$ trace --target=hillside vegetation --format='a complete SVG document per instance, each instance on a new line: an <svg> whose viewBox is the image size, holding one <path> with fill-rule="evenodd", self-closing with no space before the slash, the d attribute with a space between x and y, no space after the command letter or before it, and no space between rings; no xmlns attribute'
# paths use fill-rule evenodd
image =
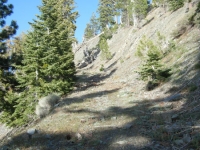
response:
<svg viewBox="0 0 200 150"><path fill-rule="evenodd" d="M137 149L168 150L177 150L187 149L194 150L200 148L200 51L200 30L198 26L194 21L195 13L199 14L199 9L197 3L193 6L191 6L188 11L186 5L174 12L168 11L161 7L154 8L142 22L140 28L129 26L120 26L112 33L111 38L107 40L108 46L111 56L109 59L102 59L102 51L98 54L96 59L83 67L78 67L85 59L84 51L97 49L101 35L88 40L78 46L74 50L77 69L76 75L78 80L73 91L66 97L62 97L58 104L54 107L50 114L45 117L40 119L36 118L33 122L20 128L14 128L9 132L1 136L2 140L0 145L0 149L41 150L53 150L57 149L64 150L83 150L133 150ZM141 68L146 66L145 72L141 72ZM36 132L30 135L30 129ZM150 59L155 62L149 65ZM155 66L159 66L157 70Z"/></svg>

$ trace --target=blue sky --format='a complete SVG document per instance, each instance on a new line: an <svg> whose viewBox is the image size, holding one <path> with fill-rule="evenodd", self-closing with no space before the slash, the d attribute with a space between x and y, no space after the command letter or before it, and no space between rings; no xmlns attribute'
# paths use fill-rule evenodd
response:
<svg viewBox="0 0 200 150"><path fill-rule="evenodd" d="M36 19L36 15L40 13L37 7L38 5L39 7L42 3L42 0L8 0L7 4L13 4L14 6L13 13L12 15L7 17L6 20L6 24L9 25L11 20L16 20L19 27L16 35L20 35L23 32L27 32L25 31L30 30L30 24L29 26L28 22L33 22L33 19ZM75 36L80 43L81 43L84 32L85 27L88 22L89 24L90 18L93 12L96 12L98 5L98 0L75 0L76 4L76 9L79 13L79 16L76 23L77 27L77 29L75 33Z"/></svg>

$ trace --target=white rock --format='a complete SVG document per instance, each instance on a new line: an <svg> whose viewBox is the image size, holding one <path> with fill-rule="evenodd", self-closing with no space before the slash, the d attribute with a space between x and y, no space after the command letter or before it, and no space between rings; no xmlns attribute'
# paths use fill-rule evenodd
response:
<svg viewBox="0 0 200 150"><path fill-rule="evenodd" d="M76 133L76 137L78 141L82 140L82 135L80 133Z"/></svg>
<svg viewBox="0 0 200 150"><path fill-rule="evenodd" d="M32 135L36 133L38 131L34 128L31 128L27 130L27 134Z"/></svg>

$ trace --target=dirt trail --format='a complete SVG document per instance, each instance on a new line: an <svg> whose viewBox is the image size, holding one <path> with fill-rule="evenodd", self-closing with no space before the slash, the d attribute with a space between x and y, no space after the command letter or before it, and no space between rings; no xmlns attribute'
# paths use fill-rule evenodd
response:
<svg viewBox="0 0 200 150"><path fill-rule="evenodd" d="M1 124L0 125L0 140L8 134L6 133L9 133L12 129L7 128L5 125Z"/></svg>

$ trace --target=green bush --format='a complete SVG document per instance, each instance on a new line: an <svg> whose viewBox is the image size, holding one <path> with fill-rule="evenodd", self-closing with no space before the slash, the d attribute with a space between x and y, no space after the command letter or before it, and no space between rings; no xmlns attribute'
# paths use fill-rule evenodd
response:
<svg viewBox="0 0 200 150"><path fill-rule="evenodd" d="M10 91L6 94L5 99L7 106L6 104L6 108L4 105L4 109L2 114L0 117L1 122L6 124L7 126L12 127L21 126L26 124L30 122L30 120L32 120L34 115L36 102L33 94L32 95L29 93L24 92L24 94L19 95L16 93L12 93L14 92Z"/></svg>
<svg viewBox="0 0 200 150"><path fill-rule="evenodd" d="M193 84L189 86L189 91L191 92L195 91L198 87L194 84Z"/></svg>
<svg viewBox="0 0 200 150"><path fill-rule="evenodd" d="M175 11L184 6L184 4L185 0L169 0L169 6L171 11Z"/></svg>
<svg viewBox="0 0 200 150"><path fill-rule="evenodd" d="M199 62L194 65L194 69L198 69L199 71L200 67L200 63Z"/></svg>
<svg viewBox="0 0 200 150"><path fill-rule="evenodd" d="M112 33L116 33L118 29L118 25L116 23L115 25L110 28L110 29Z"/></svg>
<svg viewBox="0 0 200 150"><path fill-rule="evenodd" d="M190 24L190 25L194 26L195 24L199 29L200 27L200 1L197 6L197 10L196 8L195 12L188 20Z"/></svg>
<svg viewBox="0 0 200 150"><path fill-rule="evenodd" d="M101 35L98 43L98 47L101 51L101 55L102 59L104 59L108 60L112 58L112 55L110 51L109 52L109 47L107 41L108 38L109 40L112 36L112 34L110 30L106 29L105 29L103 34Z"/></svg>
<svg viewBox="0 0 200 150"><path fill-rule="evenodd" d="M146 90L149 91L153 90L153 89L159 85L159 82L155 80L153 81L148 81L147 85L146 86Z"/></svg>
<svg viewBox="0 0 200 150"><path fill-rule="evenodd" d="M138 72L140 75L142 80L147 81L148 81L146 88L147 90L151 90L155 88L157 86L167 78L170 76L171 76L171 69L166 67L160 63L161 58L162 60L163 55L161 51L152 41L149 40L145 42L140 41L139 47L139 51L142 51L142 49L147 49L146 59L144 64L141 67L140 65L140 69Z"/></svg>
<svg viewBox="0 0 200 150"><path fill-rule="evenodd" d="M104 71L104 65L102 64L100 68L100 71Z"/></svg>
<svg viewBox="0 0 200 150"><path fill-rule="evenodd" d="M146 57L146 54L148 50L153 49L158 49L156 51L158 52L159 51L157 46L150 40L145 37L147 36L143 36L138 45L137 48L135 55L139 57Z"/></svg>

